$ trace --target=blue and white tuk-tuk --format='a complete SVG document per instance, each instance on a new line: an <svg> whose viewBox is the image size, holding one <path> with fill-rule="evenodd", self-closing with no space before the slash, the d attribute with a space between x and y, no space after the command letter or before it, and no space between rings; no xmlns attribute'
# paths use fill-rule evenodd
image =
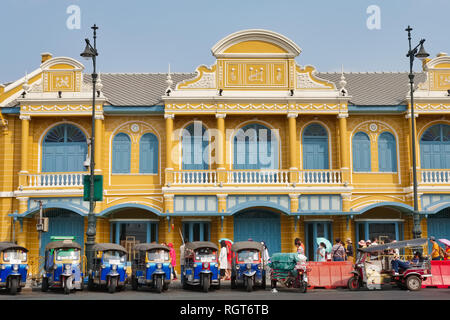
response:
<svg viewBox="0 0 450 320"><path fill-rule="evenodd" d="M45 258L44 273L42 279L41 291L45 292L49 289L58 288L63 288L65 294L69 294L74 289L79 290L83 290L83 276L81 268L81 245L70 239L66 239L61 241L53 241L47 244L45 248Z"/></svg>
<svg viewBox="0 0 450 320"><path fill-rule="evenodd" d="M28 266L27 261L27 249L21 246L8 242L0 242L0 251L1 255L0 260L0 287L5 288L13 295L21 291L21 288L25 286L26 282Z"/></svg>
<svg viewBox="0 0 450 320"><path fill-rule="evenodd" d="M237 288L237 284L241 284L246 288L248 292L252 291L255 285L260 285L264 290L266 286L265 264L264 257L264 247L260 242L250 241L235 242L231 247L232 255L232 264L231 287L232 289Z"/></svg>
<svg viewBox="0 0 450 320"><path fill-rule="evenodd" d="M126 273L127 250L124 247L113 243L99 243L93 245L92 249L94 252L94 259L90 270L88 270L88 289L92 291L95 287L106 286L109 293L113 293L117 290L125 289Z"/></svg>
<svg viewBox="0 0 450 320"><path fill-rule="evenodd" d="M170 248L161 244L143 243L137 245L134 247L135 255L132 265L132 271L131 282L133 290L137 290L139 286L143 286L145 285L155 289L159 293L168 289L171 281L172 267L170 256Z"/></svg>
<svg viewBox="0 0 450 320"><path fill-rule="evenodd" d="M218 248L213 242L206 241L187 242L184 247L184 261L181 261L182 264L181 269L181 281L183 289L187 289L190 284L195 286L200 285L205 293L213 286L217 289L220 289L220 279L218 259Z"/></svg>

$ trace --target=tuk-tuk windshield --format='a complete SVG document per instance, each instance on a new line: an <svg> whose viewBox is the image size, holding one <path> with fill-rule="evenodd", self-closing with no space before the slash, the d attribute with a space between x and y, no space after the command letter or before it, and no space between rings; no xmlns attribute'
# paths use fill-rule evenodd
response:
<svg viewBox="0 0 450 320"><path fill-rule="evenodd" d="M245 250L242 250L238 252L237 256L237 260L238 262L249 263L257 261L259 261L259 252L258 250L254 250L249 249Z"/></svg>
<svg viewBox="0 0 450 320"><path fill-rule="evenodd" d="M166 262L170 260L169 252L165 250L157 249L153 250L148 251L148 259L149 261L160 262Z"/></svg>
<svg viewBox="0 0 450 320"><path fill-rule="evenodd" d="M200 248L195 251L195 258L197 261L204 262L215 262L216 260L216 252L214 251L210 248Z"/></svg>
<svg viewBox="0 0 450 320"><path fill-rule="evenodd" d="M5 250L3 254L3 258L5 262L9 262L13 264L21 263L22 262L26 262L27 258L27 253L20 250Z"/></svg>
<svg viewBox="0 0 450 320"><path fill-rule="evenodd" d="M114 264L125 263L126 261L126 253L118 251L110 250L112 251L107 251L103 252L103 262L105 263Z"/></svg>
<svg viewBox="0 0 450 320"><path fill-rule="evenodd" d="M76 260L80 259L80 251L77 249L58 249L56 252L56 259L57 261L68 260Z"/></svg>

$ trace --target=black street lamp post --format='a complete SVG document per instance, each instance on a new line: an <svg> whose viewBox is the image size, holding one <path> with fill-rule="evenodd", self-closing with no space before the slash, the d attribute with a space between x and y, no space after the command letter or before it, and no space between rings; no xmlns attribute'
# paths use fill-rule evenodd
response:
<svg viewBox="0 0 450 320"><path fill-rule="evenodd" d="M91 45L89 39L85 38L86 44L85 51L79 55L87 59L92 59L93 63L93 69L92 78L93 90L92 113L92 123L90 145L91 150L90 159L90 187L89 204L88 225L86 233L87 236L86 247L87 267L90 271L93 259L93 253L92 248L95 243L96 231L96 218L94 212L94 172L95 164L94 160L95 150L95 107L96 85L97 78L96 67L96 57L98 54L96 47L96 31L98 28L95 24L91 28L93 31L94 46Z"/></svg>
<svg viewBox="0 0 450 320"><path fill-rule="evenodd" d="M425 50L423 46L425 39L420 40L419 44L415 48L411 49L411 34L412 28L409 26L404 30L408 32L409 50L406 56L410 58L410 71L409 75L410 83L410 95L411 117L411 130L412 156L413 178L413 198L414 203L413 222L413 238L420 238L422 233L420 223L420 219L418 211L417 179L416 154L416 145L415 126L414 103L414 99L413 95L414 91L414 79L413 66L414 58L423 59L427 58L429 55Z"/></svg>

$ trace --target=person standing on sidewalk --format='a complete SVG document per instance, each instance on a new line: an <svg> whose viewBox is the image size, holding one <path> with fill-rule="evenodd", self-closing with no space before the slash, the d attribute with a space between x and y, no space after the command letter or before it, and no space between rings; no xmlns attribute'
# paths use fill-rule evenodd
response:
<svg viewBox="0 0 450 320"><path fill-rule="evenodd" d="M340 238L336 238L335 241L336 242L331 251L332 260L335 261L344 261L345 253L345 249L343 245L341 244L341 240Z"/></svg>
<svg viewBox="0 0 450 320"><path fill-rule="evenodd" d="M171 260L172 268L173 280L177 280L177 276L175 268L176 266L176 253L172 243L168 243L168 247L170 248L170 252L169 252Z"/></svg>
<svg viewBox="0 0 450 320"><path fill-rule="evenodd" d="M220 251L219 258L219 262L220 274L221 280L226 280L225 273L228 268L227 248L226 244L224 240L223 239L220 243L221 248Z"/></svg>
<svg viewBox="0 0 450 320"><path fill-rule="evenodd" d="M352 243L351 238L347 238L346 241L347 244L346 249L346 255L347 259L345 260L353 262L353 258L354 254L353 247Z"/></svg>

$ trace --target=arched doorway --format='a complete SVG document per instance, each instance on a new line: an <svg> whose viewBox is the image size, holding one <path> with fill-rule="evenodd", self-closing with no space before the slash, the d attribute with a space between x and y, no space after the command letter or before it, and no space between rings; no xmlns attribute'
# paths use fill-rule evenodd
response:
<svg viewBox="0 0 450 320"><path fill-rule="evenodd" d="M262 209L250 209L234 215L234 241L246 241L251 238L254 241L265 241L270 255L277 252L281 252L281 231L280 214Z"/></svg>
<svg viewBox="0 0 450 320"><path fill-rule="evenodd" d="M45 247L51 240L51 236L71 236L75 237L74 241L80 244L82 248L82 252L84 252L84 218L78 214L66 209L48 209L44 214L44 216L49 218L49 227L48 232L42 233L40 256L44 256Z"/></svg>
<svg viewBox="0 0 450 320"><path fill-rule="evenodd" d="M450 207L449 207L442 210L435 214L428 215L427 223L428 233L428 237L433 236L437 239L450 239ZM431 243L429 243L429 253L431 253ZM444 247L439 241L438 240L438 244Z"/></svg>

